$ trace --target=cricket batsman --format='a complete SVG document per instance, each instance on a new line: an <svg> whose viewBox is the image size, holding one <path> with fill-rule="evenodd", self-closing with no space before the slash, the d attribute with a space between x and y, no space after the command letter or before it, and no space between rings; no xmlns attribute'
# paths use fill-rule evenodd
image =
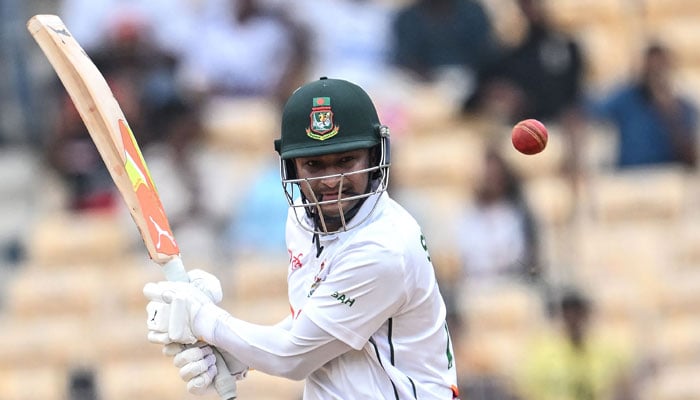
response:
<svg viewBox="0 0 700 400"><path fill-rule="evenodd" d="M421 229L413 217L390 197L387 191L390 161L389 129L380 123L374 104L363 88L344 80L321 78L297 89L288 100L283 110L280 138L273 143L280 157L281 181L290 206L286 224L286 240L289 254L288 275L288 295L291 308L290 316L273 326L256 325L239 319L216 305L221 298L221 284L213 275L197 270L191 283L167 282L148 283L143 289L148 301L148 337L151 342L165 345L164 354L175 355L174 361L192 393L204 393L217 373L211 346L220 349L232 374L241 380L249 369L295 380L305 380L303 399L458 399L457 377L452 345L446 321L446 309Z"/></svg>

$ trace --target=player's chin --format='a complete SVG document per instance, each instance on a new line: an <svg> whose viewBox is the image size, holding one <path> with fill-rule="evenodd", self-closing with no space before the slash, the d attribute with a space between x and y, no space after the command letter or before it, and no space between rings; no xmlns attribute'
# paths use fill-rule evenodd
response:
<svg viewBox="0 0 700 400"><path fill-rule="evenodd" d="M338 208L338 206L336 205L323 205L325 206L321 206L321 211L324 217L327 218L331 218L333 219L340 218L341 212Z"/></svg>
<svg viewBox="0 0 700 400"><path fill-rule="evenodd" d="M358 200L347 201L335 202L327 204L321 205L321 210L324 216L330 218L340 218L341 214L346 212L354 207L358 202Z"/></svg>

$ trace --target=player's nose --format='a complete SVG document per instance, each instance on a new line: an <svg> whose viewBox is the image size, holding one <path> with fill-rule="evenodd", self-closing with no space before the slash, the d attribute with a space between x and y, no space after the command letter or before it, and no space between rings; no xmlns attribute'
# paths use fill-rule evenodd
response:
<svg viewBox="0 0 700 400"><path fill-rule="evenodd" d="M320 179L320 187L325 190L332 189L338 189L345 178L341 175L336 173L334 174L329 174L324 177Z"/></svg>

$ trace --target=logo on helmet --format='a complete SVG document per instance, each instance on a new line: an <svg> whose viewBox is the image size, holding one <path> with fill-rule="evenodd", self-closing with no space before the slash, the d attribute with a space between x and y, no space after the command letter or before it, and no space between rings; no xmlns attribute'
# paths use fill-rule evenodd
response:
<svg viewBox="0 0 700 400"><path fill-rule="evenodd" d="M315 97L313 100L310 116L310 126L306 130L307 136L313 139L322 141L330 138L338 134L339 126L333 124L333 113L331 109L331 101L330 97Z"/></svg>

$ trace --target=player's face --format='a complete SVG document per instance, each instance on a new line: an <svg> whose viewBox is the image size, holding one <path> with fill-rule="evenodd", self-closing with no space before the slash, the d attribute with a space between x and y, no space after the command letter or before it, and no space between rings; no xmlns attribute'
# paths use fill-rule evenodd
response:
<svg viewBox="0 0 700 400"><path fill-rule="evenodd" d="M343 200L355 196L365 194L368 188L369 172L353 173L370 167L370 153L368 149L360 149L351 151L311 157L301 157L294 160L298 179L304 179L300 185L302 192L310 202L324 202L320 206L321 212L329 225L329 229L337 229L333 225L340 223L338 219L344 210L348 210L358 203L361 199Z"/></svg>

